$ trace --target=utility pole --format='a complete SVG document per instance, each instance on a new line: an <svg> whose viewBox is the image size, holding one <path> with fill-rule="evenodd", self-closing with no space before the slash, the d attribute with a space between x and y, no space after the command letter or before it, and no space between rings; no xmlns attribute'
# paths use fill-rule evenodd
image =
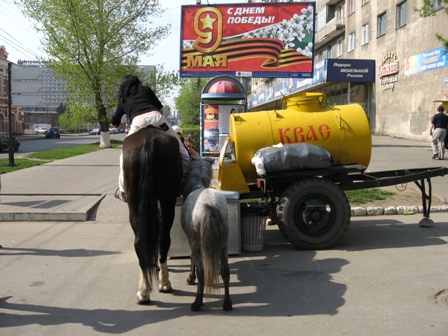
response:
<svg viewBox="0 0 448 336"><path fill-rule="evenodd" d="M8 75L7 82L7 109L8 113L9 129L9 162L8 166L15 166L14 157L13 139L12 136L12 108L11 110L12 102L12 95L11 90L12 86L11 81L12 83L11 77L12 69L12 63L8 61L8 65L7 74Z"/></svg>

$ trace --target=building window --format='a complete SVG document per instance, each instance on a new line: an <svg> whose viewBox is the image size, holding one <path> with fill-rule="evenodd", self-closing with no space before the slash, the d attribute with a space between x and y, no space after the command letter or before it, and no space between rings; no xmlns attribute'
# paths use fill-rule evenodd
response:
<svg viewBox="0 0 448 336"><path fill-rule="evenodd" d="M364 5L368 3L370 1L368 0L362 0L362 5Z"/></svg>
<svg viewBox="0 0 448 336"><path fill-rule="evenodd" d="M349 34L348 39L348 45L347 52L352 52L350 51L354 50L355 46L355 32L353 32Z"/></svg>
<svg viewBox="0 0 448 336"><path fill-rule="evenodd" d="M349 15L354 13L355 11L356 4L356 0L349 0Z"/></svg>
<svg viewBox="0 0 448 336"><path fill-rule="evenodd" d="M429 0L429 4L432 8L434 10L439 10L443 8L443 6L444 0Z"/></svg>
<svg viewBox="0 0 448 336"><path fill-rule="evenodd" d="M407 0L396 6L396 28L399 28L407 24Z"/></svg>
<svg viewBox="0 0 448 336"><path fill-rule="evenodd" d="M344 7L340 5L336 7L336 13L337 23L343 24L344 22Z"/></svg>
<svg viewBox="0 0 448 336"><path fill-rule="evenodd" d="M363 25L362 28L361 45L367 44L369 41L369 32L370 30L368 22L367 24Z"/></svg>
<svg viewBox="0 0 448 336"><path fill-rule="evenodd" d="M385 12L377 17L377 38L386 34L387 22L387 15Z"/></svg>
<svg viewBox="0 0 448 336"><path fill-rule="evenodd" d="M332 54L332 47L333 46L329 45L327 51L327 58L331 58L333 57Z"/></svg>
<svg viewBox="0 0 448 336"><path fill-rule="evenodd" d="M343 52L343 39L341 38L340 37L337 41L337 46L336 50L337 48L336 56L338 57L342 56Z"/></svg>
<svg viewBox="0 0 448 336"><path fill-rule="evenodd" d="M316 27L316 31L320 31L321 30L325 27L326 23L326 9L325 7L322 11L317 14Z"/></svg>

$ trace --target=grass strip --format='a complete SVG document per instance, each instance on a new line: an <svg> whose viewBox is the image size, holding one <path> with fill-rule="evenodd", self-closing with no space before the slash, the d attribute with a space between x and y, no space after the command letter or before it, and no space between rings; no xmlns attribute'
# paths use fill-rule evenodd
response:
<svg viewBox="0 0 448 336"><path fill-rule="evenodd" d="M9 166L9 158L0 159L0 174L3 174L48 163L54 161L97 151L104 149L99 147L99 142L82 145L71 147L59 148L40 152L32 153L23 158L14 159L15 166ZM122 145L123 141L117 140L111 140L112 149Z"/></svg>
<svg viewBox="0 0 448 336"><path fill-rule="evenodd" d="M344 191L347 197L350 204L355 205L363 204L371 202L378 200L385 200L397 193L371 188L373 189L350 190ZM261 199L245 199L240 201L242 203L258 203Z"/></svg>
<svg viewBox="0 0 448 336"><path fill-rule="evenodd" d="M345 191L350 204L362 204L371 202L377 200L385 200L396 193L377 189L361 189L359 190L351 190Z"/></svg>

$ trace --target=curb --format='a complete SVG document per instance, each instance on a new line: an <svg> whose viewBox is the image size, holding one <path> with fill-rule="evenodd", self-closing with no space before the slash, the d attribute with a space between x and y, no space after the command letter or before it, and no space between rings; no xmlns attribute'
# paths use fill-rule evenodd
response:
<svg viewBox="0 0 448 336"><path fill-rule="evenodd" d="M392 207L351 207L351 217L364 216L370 216L393 215L411 215L420 213L423 214L423 206L399 206L395 207L391 206ZM448 212L448 205L441 206L430 206L430 212Z"/></svg>

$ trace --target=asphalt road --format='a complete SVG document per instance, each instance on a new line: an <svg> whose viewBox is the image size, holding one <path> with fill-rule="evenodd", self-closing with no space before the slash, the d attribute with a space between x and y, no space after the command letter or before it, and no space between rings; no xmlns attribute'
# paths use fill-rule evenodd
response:
<svg viewBox="0 0 448 336"><path fill-rule="evenodd" d="M38 135L32 136L22 136L17 138L21 141L20 147L18 152L14 152L14 157L21 157L31 153L44 151L57 148L70 147L86 144L97 142L101 139L99 135L91 135L81 134L79 135L61 135L61 139L55 139L51 138L47 139L43 136ZM110 139L123 140L126 134L111 134ZM0 153L0 158L5 158L9 157L9 153Z"/></svg>

